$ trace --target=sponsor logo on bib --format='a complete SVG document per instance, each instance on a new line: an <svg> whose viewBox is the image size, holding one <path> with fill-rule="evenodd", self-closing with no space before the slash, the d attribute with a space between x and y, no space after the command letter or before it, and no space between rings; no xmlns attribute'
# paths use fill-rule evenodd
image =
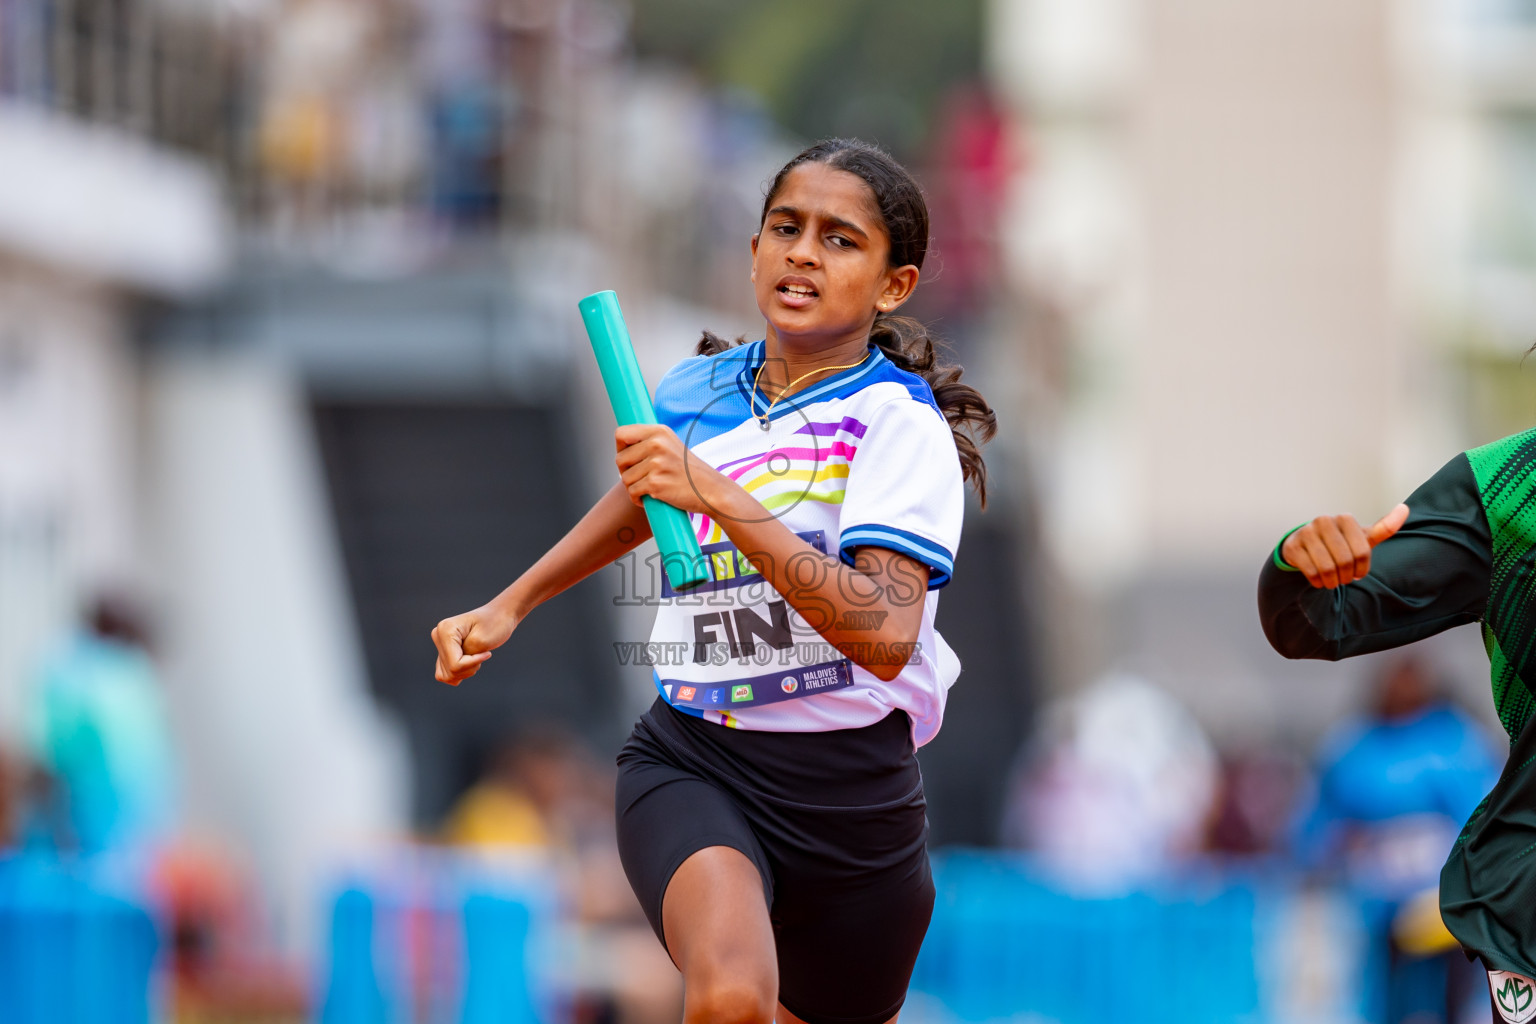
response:
<svg viewBox="0 0 1536 1024"><path fill-rule="evenodd" d="M731 700L733 703L738 702L751 701L753 698L752 686L746 684L734 686L731 690Z"/></svg>
<svg viewBox="0 0 1536 1024"><path fill-rule="evenodd" d="M677 695L676 699L680 701L690 701L695 699L697 691L695 687L689 686L680 686L677 690Z"/></svg>
<svg viewBox="0 0 1536 1024"><path fill-rule="evenodd" d="M1489 971L1489 982L1494 1001L1505 1024L1525 1024L1536 1016L1536 983L1529 978L1509 972L1499 971Z"/></svg>
<svg viewBox="0 0 1536 1024"><path fill-rule="evenodd" d="M799 682L794 676L785 676L780 683L782 691L788 694L794 693L799 687Z"/></svg>

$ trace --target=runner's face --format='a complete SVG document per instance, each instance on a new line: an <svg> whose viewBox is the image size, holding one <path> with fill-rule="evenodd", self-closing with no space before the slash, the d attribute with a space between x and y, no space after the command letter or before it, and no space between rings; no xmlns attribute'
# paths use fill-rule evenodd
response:
<svg viewBox="0 0 1536 1024"><path fill-rule="evenodd" d="M916 267L889 268L890 243L868 185L856 175L819 163L806 163L792 170L775 197L758 235L752 239L753 259L752 276L758 307L776 335L836 337L867 333L877 312L894 310L909 294L917 279Z"/></svg>

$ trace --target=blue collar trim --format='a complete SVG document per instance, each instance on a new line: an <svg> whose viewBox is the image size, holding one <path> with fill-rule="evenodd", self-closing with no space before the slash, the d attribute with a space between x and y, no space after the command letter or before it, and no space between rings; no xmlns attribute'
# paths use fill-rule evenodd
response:
<svg viewBox="0 0 1536 1024"><path fill-rule="evenodd" d="M760 421L765 411L771 421L808 404L834 397L834 392L846 390L850 393L862 387L864 379L889 362L881 349L872 342L868 343L870 355L858 365L838 372L807 389L782 398L769 410L767 401L754 391L753 379L766 358L766 340L753 342L744 367L737 375L738 386L747 404L749 416Z"/></svg>

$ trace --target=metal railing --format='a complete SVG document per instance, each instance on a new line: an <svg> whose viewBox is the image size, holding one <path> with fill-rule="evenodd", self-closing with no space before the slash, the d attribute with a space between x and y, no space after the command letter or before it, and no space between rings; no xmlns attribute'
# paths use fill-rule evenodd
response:
<svg viewBox="0 0 1536 1024"><path fill-rule="evenodd" d="M568 192L559 122L570 112L552 108L558 76L574 73L558 55L566 45L556 23L476 25L487 50L500 54L485 81L433 82L423 75L390 76L416 60L423 26L391 23L384 13L367 30L365 66L354 81L341 72L334 93L287 95L274 71L275 40L295 16L284 10L258 18L221 5L173 5L153 0L0 0L0 100L38 107L139 137L203 161L221 174L237 214L247 223L300 222L305 228L383 209L423 214L451 233L546 222L556 211L550 196ZM407 169L389 177L359 154L356 140L377 132L378 101L400 103L400 82L407 82L403 118L410 122Z"/></svg>
<svg viewBox="0 0 1536 1024"><path fill-rule="evenodd" d="M248 93L247 55L242 52L240 25L236 21L186 14L174 15L148 0L0 0L0 97L42 107L139 136L229 169L240 160L242 106Z"/></svg>

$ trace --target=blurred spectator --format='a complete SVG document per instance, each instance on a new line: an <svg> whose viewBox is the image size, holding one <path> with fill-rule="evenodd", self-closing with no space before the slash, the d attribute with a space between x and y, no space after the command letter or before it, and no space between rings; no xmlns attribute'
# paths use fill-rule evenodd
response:
<svg viewBox="0 0 1536 1024"><path fill-rule="evenodd" d="M346 211L400 214L413 202L430 153L425 92L413 59L416 11L397 0L290 0L271 24L263 75L256 148L270 191L268 198L278 226L285 231L325 229L333 216Z"/></svg>
<svg viewBox="0 0 1536 1024"><path fill-rule="evenodd" d="M462 796L446 819L442 835L450 842L495 851L541 851L549 855L562 878L573 917L572 947L562 960L563 980L576 995L574 1021L617 1021L623 1024L663 1024L681 1019L681 978L644 920L618 860L614 835L613 772L600 767L584 746L560 727L547 723L520 731L497 748L485 776Z"/></svg>
<svg viewBox="0 0 1536 1024"><path fill-rule="evenodd" d="M115 849L151 849L167 837L174 819L174 757L157 675L146 649L145 632L139 612L130 602L118 597L99 598L90 611L87 628L64 639L44 661L29 699L26 724L34 761L51 777L50 798L56 804L44 815L68 833L54 837L57 844L91 852Z"/></svg>
<svg viewBox="0 0 1536 1024"><path fill-rule="evenodd" d="M965 360L967 346L994 297L998 279L998 225L1003 222L1008 195L1022 169L1015 157L1010 122L994 96L981 84L969 83L952 88L934 122L934 138L931 144L931 200L937 272L925 281L922 310L941 321L946 339L956 345L960 359Z"/></svg>
<svg viewBox="0 0 1536 1024"><path fill-rule="evenodd" d="M303 1019L308 1009L307 982L299 966L275 954L262 921L258 892L230 852L216 844L183 842L159 856L149 888L165 919L167 936L165 964L169 968L171 1015L175 1021L286 1021Z"/></svg>
<svg viewBox="0 0 1536 1024"><path fill-rule="evenodd" d="M433 211L449 224L460 227L494 227L501 213L506 127L519 101L514 89L503 78L495 55L500 31L497 5L482 0L433 0L419 5L421 24L420 54L430 125L430 194Z"/></svg>
<svg viewBox="0 0 1536 1024"><path fill-rule="evenodd" d="M1207 837L1207 849L1215 853L1244 856L1284 852L1289 840L1287 824L1307 775L1307 769L1300 759L1277 749L1260 748L1229 752L1222 759L1217 797Z"/></svg>
<svg viewBox="0 0 1536 1024"><path fill-rule="evenodd" d="M11 849L20 844L22 835L26 780L24 766L7 750L0 748L0 852Z"/></svg>
<svg viewBox="0 0 1536 1024"><path fill-rule="evenodd" d="M1155 876L1198 849L1216 788L1216 757L1201 727L1176 700L1150 683L1132 676L1109 676L1082 693L1047 710L1029 762L1010 802L1004 838L1039 852L1047 868L1072 883L1114 888Z"/></svg>
<svg viewBox="0 0 1536 1024"><path fill-rule="evenodd" d="M511 738L497 749L483 778L466 791L451 811L444 826L444 838L455 844L544 848L570 845L568 821L580 774L580 750L566 734L550 727Z"/></svg>
<svg viewBox="0 0 1536 1024"><path fill-rule="evenodd" d="M343 158L344 142L343 114L347 96L365 61L371 19L368 5L351 0L290 0L271 24L272 35L267 47L259 145L263 164L275 183L292 188L311 204L322 202L320 192L331 185Z"/></svg>
<svg viewBox="0 0 1536 1024"><path fill-rule="evenodd" d="M1324 744L1316 790L1300 809L1293 836L1295 856L1304 867L1339 877L1361 898L1373 945L1366 988L1369 1019L1387 1023L1457 1021L1457 1008L1479 990L1480 972L1468 964L1435 914L1426 917L1422 907L1435 900L1441 866L1462 825L1496 779L1500 765L1480 727L1436 690L1422 662L1408 657L1391 663L1380 679L1365 718L1341 726Z"/></svg>

